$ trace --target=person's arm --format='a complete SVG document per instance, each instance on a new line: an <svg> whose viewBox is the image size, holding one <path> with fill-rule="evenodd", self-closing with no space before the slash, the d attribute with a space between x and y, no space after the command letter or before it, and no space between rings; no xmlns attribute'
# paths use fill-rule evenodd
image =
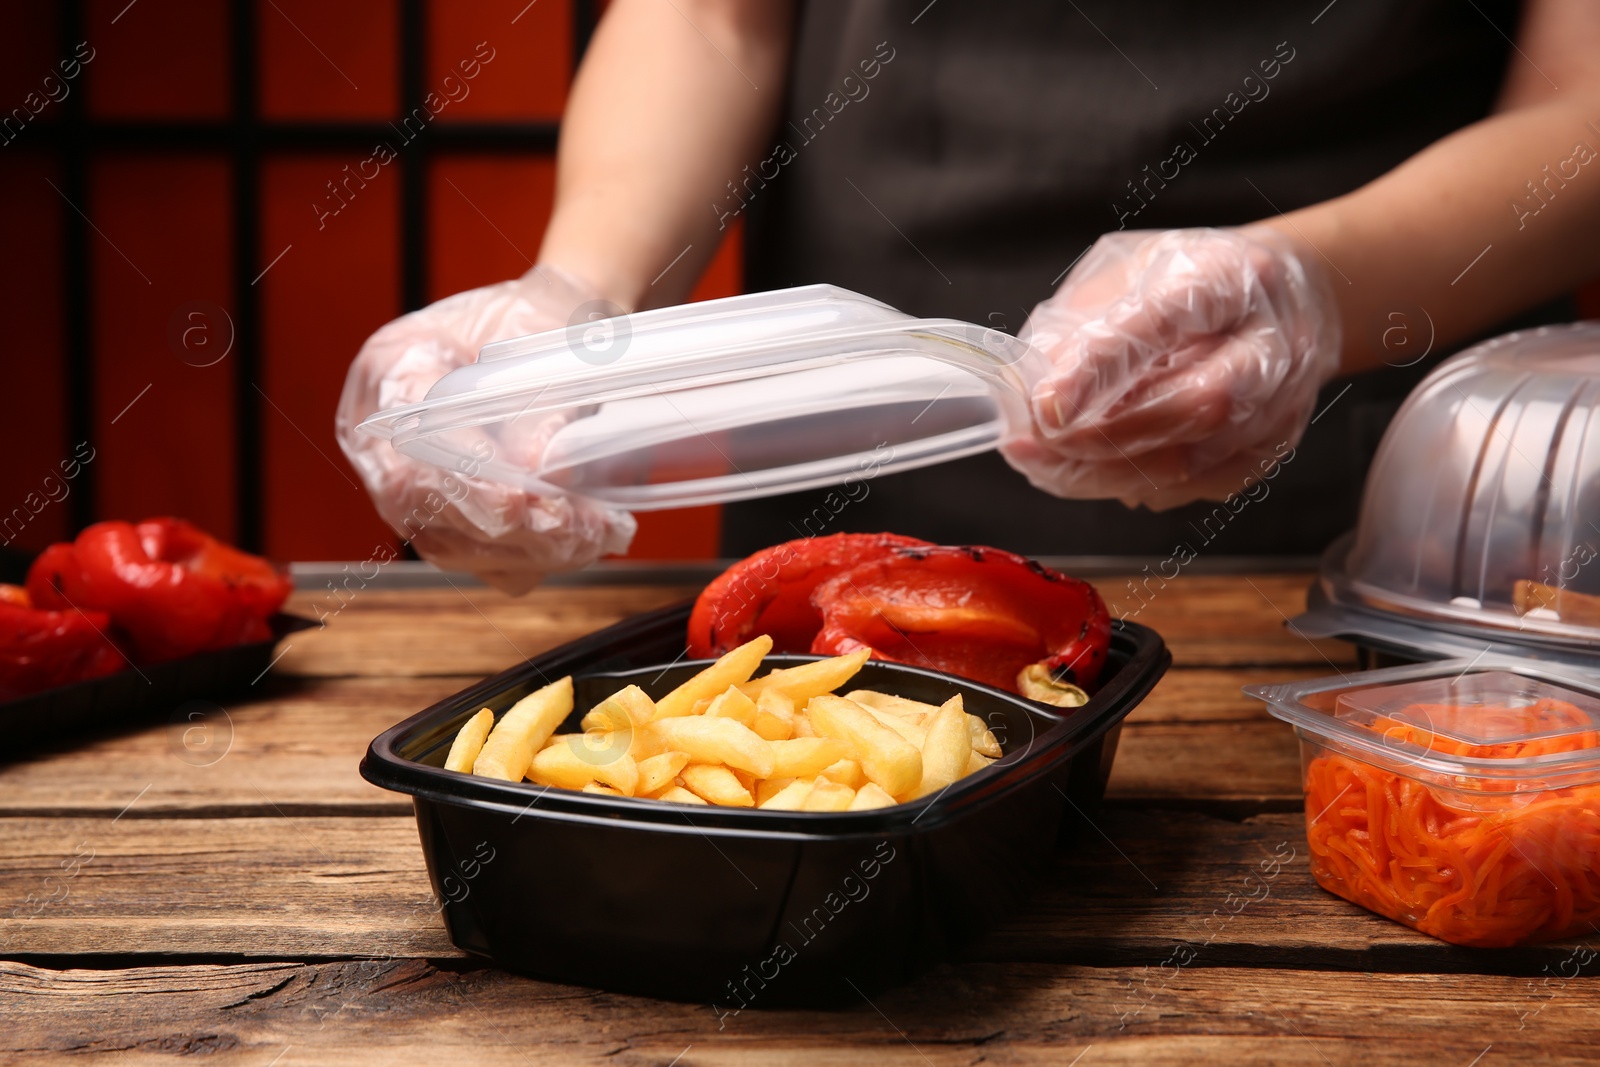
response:
<svg viewBox="0 0 1600 1067"><path fill-rule="evenodd" d="M1437 142L1376 181L1345 196L1266 221L1269 225L1312 246L1311 259L1321 259L1337 296L1344 334L1343 371L1361 371L1398 355L1382 348L1385 328L1397 324L1426 333L1414 310L1420 306L1434 324L1436 347L1467 338L1520 311L1600 277L1600 5L1590 0L1532 0L1527 7L1496 113Z"/></svg>
<svg viewBox="0 0 1600 1067"><path fill-rule="evenodd" d="M786 0L612 0L576 77L563 121L558 156L556 204L540 253L540 261L562 268L592 284L609 299L629 309L675 304L685 299L722 238L716 208L746 164L754 164L775 124L783 96L792 28L792 5Z"/></svg>

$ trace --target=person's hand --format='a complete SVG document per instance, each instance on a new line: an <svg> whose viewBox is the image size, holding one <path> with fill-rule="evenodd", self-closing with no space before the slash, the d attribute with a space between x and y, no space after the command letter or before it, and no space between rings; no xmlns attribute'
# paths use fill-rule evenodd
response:
<svg viewBox="0 0 1600 1067"><path fill-rule="evenodd" d="M425 558L444 569L469 571L500 590L519 595L532 588L548 572L576 569L608 553L625 552L637 527L631 515L582 497L555 495L542 497L414 460L395 450L388 441L357 432L356 425L375 412L419 401L450 370L476 360L479 349L490 342L569 326L591 305L602 308L604 303L579 280L548 266L538 266L522 277L451 296L386 324L366 341L350 367L336 414L336 432L341 448L359 472L381 516ZM532 462L540 442L558 426L530 427L517 461Z"/></svg>
<svg viewBox="0 0 1600 1067"><path fill-rule="evenodd" d="M1113 498L1158 510L1241 491L1299 438L1312 414L1318 390L1340 367L1340 326L1335 299L1314 255L1275 230L1261 226L1238 230L1201 229L1112 233L1100 239L1052 296L1034 308L1022 336L1050 359L1050 369L1031 389L1034 436L1007 444L1004 454L1036 487L1065 498Z"/></svg>

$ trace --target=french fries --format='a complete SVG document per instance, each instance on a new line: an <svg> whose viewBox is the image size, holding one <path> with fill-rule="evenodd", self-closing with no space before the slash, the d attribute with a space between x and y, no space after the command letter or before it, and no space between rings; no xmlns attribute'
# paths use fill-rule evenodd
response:
<svg viewBox="0 0 1600 1067"><path fill-rule="evenodd" d="M658 720L645 729L668 749L688 753L692 761L705 764L723 764L729 767L746 771L758 778L772 777L775 763L771 744L737 721L702 715Z"/></svg>
<svg viewBox="0 0 1600 1067"><path fill-rule="evenodd" d="M725 806L754 807L754 799L751 793L728 767L710 764L692 764L685 767L680 777L685 787L691 792L711 803Z"/></svg>
<svg viewBox="0 0 1600 1067"><path fill-rule="evenodd" d="M472 774L512 781L521 781L535 754L573 709L573 685L570 677L564 677L523 698L506 711L488 735L472 766Z"/></svg>
<svg viewBox="0 0 1600 1067"><path fill-rule="evenodd" d="M916 746L885 725L859 705L842 697L820 695L807 702L806 713L819 735L844 741L860 754L862 770L869 779L894 796L908 793L920 783L922 776L922 756Z"/></svg>
<svg viewBox="0 0 1600 1067"><path fill-rule="evenodd" d="M876 808L893 806L896 802L895 798L884 791L874 783L869 782L857 791L847 810L867 810Z"/></svg>
<svg viewBox="0 0 1600 1067"><path fill-rule="evenodd" d="M494 724L493 712L487 708L483 708L468 720L458 733L446 758L445 769L454 771L470 773L474 762L479 754Z"/></svg>
<svg viewBox="0 0 1600 1067"><path fill-rule="evenodd" d="M617 731L643 725L655 717L655 704L638 685L629 685L606 699L585 714L580 724L585 732L601 731Z"/></svg>
<svg viewBox="0 0 1600 1067"><path fill-rule="evenodd" d="M703 714L712 717L728 718L739 722L748 728L754 729L757 715L757 707L756 702L739 690L736 686L730 685L724 692L712 699Z"/></svg>
<svg viewBox="0 0 1600 1067"><path fill-rule="evenodd" d="M752 727L758 735L769 741L785 740L794 737L795 702L784 693L776 689L769 689L762 692L756 701L755 721Z"/></svg>
<svg viewBox="0 0 1600 1067"><path fill-rule="evenodd" d="M810 737L771 742L769 746L774 755L774 768L767 777L792 778L816 776L832 765L847 758L851 749L843 742L834 738Z"/></svg>
<svg viewBox="0 0 1600 1067"><path fill-rule="evenodd" d="M813 780L788 779L785 785L759 801L758 807L779 810L802 810L806 800L813 788Z"/></svg>
<svg viewBox="0 0 1600 1067"><path fill-rule="evenodd" d="M754 675L773 643L764 635L734 649L656 701L637 685L626 686L584 712L579 733L554 733L573 712L573 681L566 677L522 699L496 721L488 708L471 717L460 729L445 760L447 769L605 796L651 799L673 803L803 812L869 811L935 795L1002 756L1001 746L982 720L966 712L959 693L938 706L868 689L835 693L859 672L870 653L863 651Z"/></svg>
<svg viewBox="0 0 1600 1067"><path fill-rule="evenodd" d="M758 696L769 688L785 694L796 706L803 705L813 697L831 693L857 673L870 656L870 650L863 649L853 653L773 671L761 679L746 682L741 686L748 695Z"/></svg>
<svg viewBox="0 0 1600 1067"><path fill-rule="evenodd" d="M637 795L648 795L675 783L676 776L682 771L689 761L689 754L682 752L666 752L637 761L638 778Z"/></svg>
<svg viewBox="0 0 1600 1067"><path fill-rule="evenodd" d="M584 741L588 735L573 735L556 744L543 749L534 756L526 776L537 784L580 790L590 782L598 782L613 788L623 796L635 795L639 776L636 762L623 751L608 759L596 759L585 748Z"/></svg>
<svg viewBox="0 0 1600 1067"><path fill-rule="evenodd" d="M805 798L801 806L802 811L829 811L834 812L847 810L853 801L856 790L828 779L819 777Z"/></svg>
<svg viewBox="0 0 1600 1067"><path fill-rule="evenodd" d="M748 681L772 647L772 639L766 635L762 635L728 653L662 698L655 706L655 718L661 719L691 715L697 702L703 699L711 699L724 692L729 686Z"/></svg>
<svg viewBox="0 0 1600 1067"><path fill-rule="evenodd" d="M929 724L922 750L922 779L914 795L920 797L941 791L964 775L972 751L971 738L961 696L957 694L942 706Z"/></svg>

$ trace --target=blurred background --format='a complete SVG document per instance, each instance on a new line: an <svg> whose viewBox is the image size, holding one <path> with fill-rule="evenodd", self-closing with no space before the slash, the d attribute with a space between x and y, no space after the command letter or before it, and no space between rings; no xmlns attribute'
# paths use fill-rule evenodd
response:
<svg viewBox="0 0 1600 1067"><path fill-rule="evenodd" d="M227 539L280 560L364 559L397 537L379 520L333 438L333 414L347 365L364 339L386 320L451 293L521 274L534 262L551 205L556 133L571 77L603 5L597 0L60 0L7 7L0 42L0 311L5 333L0 362L0 551L17 561L99 519L178 514ZM632 559L698 559L717 555L718 512L705 508L642 515ZM696 290L696 300L739 291L739 236L735 229Z"/></svg>
<svg viewBox="0 0 1600 1067"><path fill-rule="evenodd" d="M571 78L604 4L599 0L56 0L8 6L0 28L0 308L5 330L0 365L0 572L12 572L36 550L98 519L175 514L275 560L365 559L399 539L381 523L333 439L333 413L348 363L369 333L400 313L463 290L521 274L534 262L551 206L556 136ZM718 555L719 512L707 508L642 514L631 559L704 560ZM736 293L742 272L737 224L693 294L697 300ZM1600 316L1600 285L1578 293L1578 313Z"/></svg>

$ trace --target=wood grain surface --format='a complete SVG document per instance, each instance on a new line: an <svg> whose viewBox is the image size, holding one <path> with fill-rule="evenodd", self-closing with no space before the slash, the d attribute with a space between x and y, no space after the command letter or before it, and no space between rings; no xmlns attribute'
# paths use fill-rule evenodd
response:
<svg viewBox="0 0 1600 1067"><path fill-rule="evenodd" d="M188 1054L245 1064L390 1063L409 1057L440 1063L785 1064L1415 1063L1489 1067L1506 1062L1590 1063L1597 1030L1594 941L1496 952L1457 949L1365 912L1318 889L1306 869L1296 738L1239 687L1351 670L1349 646L1306 640L1284 625L1302 607L1308 574L1098 580L1109 604L1164 634L1175 667L1125 723L1105 805L1073 816L1076 832L1024 909L950 962L901 988L838 1012L747 1011L720 1019L708 1006L626 997L512 976L457 950L446 936L428 881L408 798L367 786L355 769L373 735L483 676L631 614L691 596L691 588L552 587L517 602L482 589L299 591L292 607L327 626L289 637L276 664L245 698L0 765L0 1060L33 1064L65 1058L165 1064Z"/></svg>

